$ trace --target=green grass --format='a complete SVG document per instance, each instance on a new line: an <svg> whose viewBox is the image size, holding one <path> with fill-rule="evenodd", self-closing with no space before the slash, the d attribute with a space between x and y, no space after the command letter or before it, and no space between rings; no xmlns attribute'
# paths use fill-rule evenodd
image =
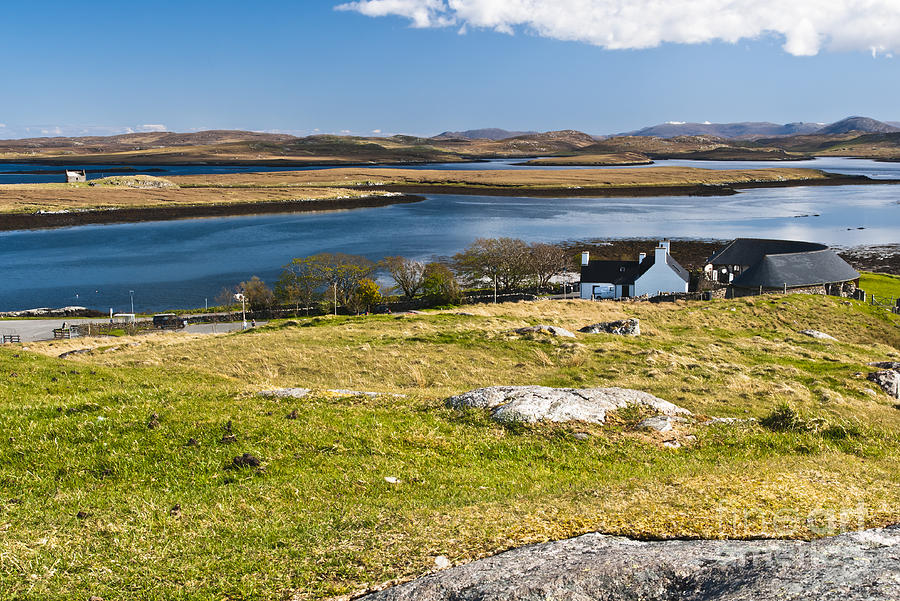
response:
<svg viewBox="0 0 900 601"><path fill-rule="evenodd" d="M865 393L870 384L857 376L869 361L900 356L900 318L886 312L828 297L778 296L691 304L549 302L467 307L475 316L433 313L411 317L389 316L314 318L222 336L156 335L115 342L81 340L28 345L35 352L0 348L0 599L44 598L241 599L326 598L425 573L439 554L459 563L518 545L599 531L649 538L690 537L813 536L900 520L900 412L886 395ZM692 428L682 450L665 449L659 437L634 428L643 413L629 409L611 417L609 425L503 426L491 422L482 411L452 411L441 403L446 396L478 386L507 383L576 386L618 385L647 390L701 414L767 418L760 424ZM511 336L509 329L528 323L554 323L569 328L623 315L640 317L644 335L636 339L580 334L576 342ZM342 397L320 391L305 400L260 398L254 391L285 385L404 393L407 397ZM70 361L53 358L61 349L95 345L96 352ZM839 342L822 342L795 333L806 326L830 332ZM246 452L261 459L261 468L233 468L233 459Z"/></svg>
<svg viewBox="0 0 900 601"><path fill-rule="evenodd" d="M876 273L862 272L860 275L860 282L859 287L864 290L869 294L873 294L880 298L889 298L900 299L900 276L888 274L880 274Z"/></svg>

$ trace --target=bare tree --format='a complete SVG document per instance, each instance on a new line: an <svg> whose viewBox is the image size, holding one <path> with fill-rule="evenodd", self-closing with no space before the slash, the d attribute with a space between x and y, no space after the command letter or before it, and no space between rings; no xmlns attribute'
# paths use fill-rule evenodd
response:
<svg viewBox="0 0 900 601"><path fill-rule="evenodd" d="M228 312L232 312L236 305L236 301L234 297L235 293L239 291L238 287L233 288L223 287L219 292L215 298L215 302L224 310Z"/></svg>
<svg viewBox="0 0 900 601"><path fill-rule="evenodd" d="M464 251L453 256L456 269L470 285L486 280L490 281L495 290L495 302L497 289L507 291L520 286L528 276L528 245L520 239L502 238L486 239L482 238L477 240Z"/></svg>
<svg viewBox="0 0 900 601"><path fill-rule="evenodd" d="M534 243L529 245L528 256L529 271L533 274L538 291L547 286L553 277L564 273L568 267L570 259L564 248L556 245L543 243Z"/></svg>
<svg viewBox="0 0 900 601"><path fill-rule="evenodd" d="M407 300L412 300L422 288L425 266L422 262L413 260L400 256L384 257L382 264L388 271L390 275L397 285L395 289L401 290Z"/></svg>

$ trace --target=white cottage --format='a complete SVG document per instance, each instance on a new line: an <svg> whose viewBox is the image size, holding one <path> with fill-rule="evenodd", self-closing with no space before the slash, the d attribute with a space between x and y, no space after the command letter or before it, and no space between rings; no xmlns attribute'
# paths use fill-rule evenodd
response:
<svg viewBox="0 0 900 601"><path fill-rule="evenodd" d="M637 261L591 260L588 252L582 253L581 282L581 298L588 300L622 298L647 295L653 296L662 293L687 293L690 275L670 254L670 241L664 240L659 243L652 256L640 253Z"/></svg>
<svg viewBox="0 0 900 601"><path fill-rule="evenodd" d="M86 170L76 170L66 169L65 171L66 179L67 183L87 182L86 174Z"/></svg>

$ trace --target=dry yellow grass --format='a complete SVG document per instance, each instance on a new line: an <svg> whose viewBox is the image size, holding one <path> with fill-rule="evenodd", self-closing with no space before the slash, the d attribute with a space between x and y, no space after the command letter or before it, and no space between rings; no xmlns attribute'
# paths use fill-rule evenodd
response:
<svg viewBox="0 0 900 601"><path fill-rule="evenodd" d="M575 187L612 187L679 186L701 184L729 184L823 179L828 176L820 170L797 168L738 169L721 170L676 167L648 167L639 169L506 170L464 171L396 169L390 168L367 169L353 168L244 174L190 175L169 178L181 186L271 186L275 187L294 186L330 186L407 184L416 185L420 184L498 187L557 187L561 189Z"/></svg>
<svg viewBox="0 0 900 601"><path fill-rule="evenodd" d="M228 376L249 391L278 386L363 389L443 397L481 386L507 384L614 385L647 390L699 413L718 415L762 414L784 399L812 409L825 408L847 418L861 412L871 421L900 428L900 414L883 396L875 403L864 390L873 386L856 375L867 362L899 356L900 327L891 328L874 341L870 331L859 328L860 313L839 310L834 299L792 296L709 303L664 304L570 301L467 306L472 318L448 313L418 317L321 318L320 326L260 330L247 335L203 337L166 334L125 341L95 340L39 343L32 348L53 356L74 348L117 347L113 352L100 351L83 360L112 367L164 366ZM639 317L644 335L638 339L580 334L575 342L540 338L525 343L510 330L537 322L558 325L574 331L588 323ZM797 332L805 328L821 329L841 339L841 343L817 343Z"/></svg>
<svg viewBox="0 0 900 601"><path fill-rule="evenodd" d="M34 213L40 211L82 211L106 209L143 208L208 205L250 204L274 202L354 198L372 196L372 192L338 188L310 187L281 187L241 188L139 189L127 187L91 187L67 184L12 184L0 186L0 213Z"/></svg>

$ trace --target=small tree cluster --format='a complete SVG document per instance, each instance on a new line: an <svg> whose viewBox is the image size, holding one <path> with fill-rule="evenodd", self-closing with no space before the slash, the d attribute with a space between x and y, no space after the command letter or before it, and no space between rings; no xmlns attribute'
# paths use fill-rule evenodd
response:
<svg viewBox="0 0 900 601"><path fill-rule="evenodd" d="M507 292L533 285L537 291L546 288L552 278L565 272L569 265L570 259L565 251L559 246L543 243L527 243L520 239L506 238L480 238L467 248L453 257L456 270L468 285L473 286L488 283L498 291Z"/></svg>
<svg viewBox="0 0 900 601"><path fill-rule="evenodd" d="M311 256L296 258L285 266L276 286L276 295L280 301L293 305L298 312L301 305L308 309L317 299L322 298L332 302L334 306L343 305L355 310L366 310L380 300L380 291L377 285L371 278L377 268L376 264L364 257L342 253L321 253Z"/></svg>

